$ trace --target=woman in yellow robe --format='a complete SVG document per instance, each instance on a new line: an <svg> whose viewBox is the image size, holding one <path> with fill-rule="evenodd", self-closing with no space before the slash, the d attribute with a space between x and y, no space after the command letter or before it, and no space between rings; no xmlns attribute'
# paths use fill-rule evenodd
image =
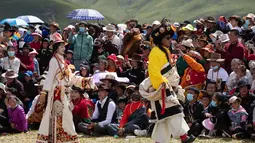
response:
<svg viewBox="0 0 255 143"><path fill-rule="evenodd" d="M172 30L170 25L162 25L152 33L153 42L157 45L151 51L149 58L149 63L148 67L149 77L140 84L139 91L144 98L150 100L151 104L152 110L155 114L156 123L152 134L152 138L155 142L166 143L170 143L170 135L176 138L180 138L182 141L182 143L190 143L194 141L196 137L187 135L189 128L183 117L184 117L181 106L177 98L178 94L184 94L178 92L181 91L179 85L180 78L178 74L176 69L175 62L172 57L169 49L171 44L171 39L173 35L174 31Z"/></svg>

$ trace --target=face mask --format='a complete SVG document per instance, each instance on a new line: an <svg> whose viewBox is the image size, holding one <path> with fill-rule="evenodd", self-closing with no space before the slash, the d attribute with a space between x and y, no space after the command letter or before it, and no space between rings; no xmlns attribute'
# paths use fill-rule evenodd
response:
<svg viewBox="0 0 255 143"><path fill-rule="evenodd" d="M16 54L15 53L14 51L8 51L8 56L12 57Z"/></svg>
<svg viewBox="0 0 255 143"><path fill-rule="evenodd" d="M192 101L194 98L193 99L193 94L188 93L187 95L187 99L188 101Z"/></svg>
<svg viewBox="0 0 255 143"><path fill-rule="evenodd" d="M249 26L248 25L250 24L250 20L245 20L245 25Z"/></svg>
<svg viewBox="0 0 255 143"><path fill-rule="evenodd" d="M79 27L79 31L83 33L84 31L85 33L85 27Z"/></svg>
<svg viewBox="0 0 255 143"><path fill-rule="evenodd" d="M211 106L216 107L217 107L217 103L213 100L211 102Z"/></svg>
<svg viewBox="0 0 255 143"><path fill-rule="evenodd" d="M211 65L211 69L216 70L220 67L218 66L216 66L212 67Z"/></svg>
<svg viewBox="0 0 255 143"><path fill-rule="evenodd" d="M30 29L29 31L28 29L27 34L30 35L31 33Z"/></svg>

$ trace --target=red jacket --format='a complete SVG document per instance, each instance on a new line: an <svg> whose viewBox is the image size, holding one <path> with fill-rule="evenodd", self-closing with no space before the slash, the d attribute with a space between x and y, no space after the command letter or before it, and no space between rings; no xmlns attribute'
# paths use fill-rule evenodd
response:
<svg viewBox="0 0 255 143"><path fill-rule="evenodd" d="M123 128L128 121L129 116L133 114L132 113L136 112L135 111L145 105L140 101L136 102L133 102L127 105L126 106L124 110L122 118L120 122L120 126L118 127Z"/></svg>
<svg viewBox="0 0 255 143"><path fill-rule="evenodd" d="M76 101L72 101L74 105L74 108L72 112L74 115L78 115L80 118L84 119L91 118L92 116L92 114L94 110L95 106L93 102L91 100L85 99L79 98L81 99L79 99Z"/></svg>
<svg viewBox="0 0 255 143"><path fill-rule="evenodd" d="M41 42L34 42L34 41L30 43L30 47L33 48L38 52L40 50L41 46Z"/></svg>
<svg viewBox="0 0 255 143"><path fill-rule="evenodd" d="M236 58L242 60L243 62L245 52L244 49L245 49L243 45L239 42L235 43L237 44L233 44L227 43L225 46L225 51L221 51L219 52L221 55L223 59L224 57L225 61L225 66L224 64L226 71L230 74L232 72L231 68L231 64L230 64L232 60L232 59Z"/></svg>
<svg viewBox="0 0 255 143"><path fill-rule="evenodd" d="M34 61L28 56L26 56L22 54L18 54L17 56L23 64L25 64L27 69L26 69L21 66L20 67L20 72L26 72L28 70L32 71L33 73L34 69Z"/></svg>

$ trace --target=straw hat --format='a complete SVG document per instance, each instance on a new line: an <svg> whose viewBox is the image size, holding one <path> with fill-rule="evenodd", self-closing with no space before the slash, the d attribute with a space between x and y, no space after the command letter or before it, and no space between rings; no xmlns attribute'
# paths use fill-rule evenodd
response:
<svg viewBox="0 0 255 143"><path fill-rule="evenodd" d="M106 80L107 80L114 84L118 83L118 81L116 80L114 75L108 74L105 76L105 78L99 80L102 82Z"/></svg>
<svg viewBox="0 0 255 143"><path fill-rule="evenodd" d="M17 75L14 71L15 70L9 69L4 73L3 72L2 77L13 79L13 78L17 78L18 77L18 73Z"/></svg>
<svg viewBox="0 0 255 143"><path fill-rule="evenodd" d="M112 32L116 32L116 29L114 25L110 24L105 27L103 27L104 32L105 31Z"/></svg>
<svg viewBox="0 0 255 143"><path fill-rule="evenodd" d="M216 53L211 53L211 57L208 59L207 60L207 61L212 62L224 62L225 60L226 59L222 59L220 54Z"/></svg>
<svg viewBox="0 0 255 143"><path fill-rule="evenodd" d="M249 13L249 14L246 15L248 16L244 16L243 19L246 20L248 18L252 19L253 22L254 20L255 15L253 13Z"/></svg>
<svg viewBox="0 0 255 143"><path fill-rule="evenodd" d="M53 22L49 25L52 26L56 27L59 31L60 27L59 29L59 24L55 22Z"/></svg>
<svg viewBox="0 0 255 143"><path fill-rule="evenodd" d="M182 46L187 46L185 47L193 48L194 46L192 40L193 39L186 39L188 40L183 40L181 43Z"/></svg>

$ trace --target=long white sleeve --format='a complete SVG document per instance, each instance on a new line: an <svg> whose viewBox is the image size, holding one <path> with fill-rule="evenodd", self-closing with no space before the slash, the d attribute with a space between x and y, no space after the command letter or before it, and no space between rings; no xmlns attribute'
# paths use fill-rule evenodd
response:
<svg viewBox="0 0 255 143"><path fill-rule="evenodd" d="M46 77L44 87L43 85L43 90L50 91L52 90L52 87L54 79L56 75L57 70L59 66L58 67L57 60L54 58L53 57L50 61L49 65L49 69Z"/></svg>
<svg viewBox="0 0 255 143"><path fill-rule="evenodd" d="M107 113L106 120L102 121L98 123L100 125L98 126L104 127L104 126L109 124L110 123L111 123L113 116L114 113L116 109L116 106L114 102L112 100L110 103L109 101Z"/></svg>
<svg viewBox="0 0 255 143"><path fill-rule="evenodd" d="M98 108L97 106L99 101L98 100L95 106L95 109L92 116L92 120L95 119L97 119L99 117L99 113Z"/></svg>
<svg viewBox="0 0 255 143"><path fill-rule="evenodd" d="M27 112L26 119L27 119L31 116L35 109L35 107L39 98L40 95L37 95L34 99L32 103L31 109L30 107L28 114Z"/></svg>

